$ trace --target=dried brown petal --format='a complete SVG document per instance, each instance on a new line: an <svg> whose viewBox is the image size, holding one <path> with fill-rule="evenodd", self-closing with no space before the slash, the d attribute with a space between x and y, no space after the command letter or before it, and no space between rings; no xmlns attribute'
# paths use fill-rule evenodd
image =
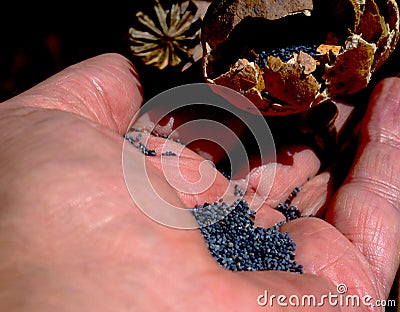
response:
<svg viewBox="0 0 400 312"><path fill-rule="evenodd" d="M371 76L371 69L373 64L376 48L375 44L371 44L362 39L359 35L354 35L346 42L346 50L338 55L333 65L326 65L325 73L323 78L326 80L328 96L332 96L342 94L349 94L360 90L368 84Z"/></svg>
<svg viewBox="0 0 400 312"><path fill-rule="evenodd" d="M266 90L272 98L278 99L285 105L279 105L279 103L274 103L276 109L283 110L287 112L294 111L300 112L309 109L317 98L319 93L320 86L317 80L311 75L305 74L303 65L298 61L287 63L282 62L279 58L274 57L270 57L264 74L264 78L266 85Z"/></svg>
<svg viewBox="0 0 400 312"><path fill-rule="evenodd" d="M303 69L303 74L308 75L312 73L316 70L317 66L317 63L315 59L308 54L301 51L300 52L297 60L299 64Z"/></svg>
<svg viewBox="0 0 400 312"><path fill-rule="evenodd" d="M231 67L230 71L214 79L214 82L231 88L237 91L242 92L243 90L247 90L257 86L262 78L259 68L254 64L245 59L240 59Z"/></svg>
<svg viewBox="0 0 400 312"><path fill-rule="evenodd" d="M342 47L340 46L334 45L330 45L322 44L317 48L317 52L321 54L329 54L331 53L336 56L340 53Z"/></svg>

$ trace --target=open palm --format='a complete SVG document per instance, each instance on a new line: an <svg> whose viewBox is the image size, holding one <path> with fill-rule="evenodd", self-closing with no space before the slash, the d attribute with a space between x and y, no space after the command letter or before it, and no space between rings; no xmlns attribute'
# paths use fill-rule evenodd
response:
<svg viewBox="0 0 400 312"><path fill-rule="evenodd" d="M387 297L400 260L399 252L400 222L399 210L400 166L398 162L400 141L400 127L397 121L400 111L400 79L387 79L375 89L362 129L357 158L348 178L329 205L326 218L303 218L289 222L283 227L297 244L296 261L304 266L304 274L271 271L234 273L221 268L210 254L199 231L172 229L151 220L133 202L126 187L122 169L121 154L124 132L142 102L138 78L129 62L119 55L107 54L76 64L21 95L1 104L0 161L0 234L2 263L0 267L0 305L2 311L245 311L284 309L283 304L291 304L288 299L280 304L276 298L263 307L256 301L265 299L261 294L292 296L313 295L318 299L330 293L337 294L337 284L346 284L348 294L373 297L370 303ZM304 189L297 200L298 208L309 214L325 194L319 187L327 181L324 174L318 176L319 161L309 149L297 149L291 166L278 165L277 178L268 199L259 212L258 224L268 226L283 217L271 207L284 200L294 187L304 184ZM196 203L215 200L220 190L227 188L228 181L218 173L213 186L207 193L190 196L175 191L165 180L160 170L160 157L152 157L148 170L158 190L162 190L172 204L191 207ZM204 159L189 150L185 150L180 159L180 170L190 178ZM378 307L333 306L326 301L320 310L326 311L382 309ZM264 183L263 167L252 173L251 183ZM144 156L132 147L131 157L141 163ZM138 174L135 178L140 193L143 177ZM153 145L163 144L163 138L154 138ZM304 310L310 311L319 307L304 306ZM250 187L245 196L253 196Z"/></svg>

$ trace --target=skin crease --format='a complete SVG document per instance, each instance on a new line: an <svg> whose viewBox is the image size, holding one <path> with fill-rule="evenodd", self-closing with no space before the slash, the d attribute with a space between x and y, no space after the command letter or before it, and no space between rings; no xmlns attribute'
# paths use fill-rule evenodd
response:
<svg viewBox="0 0 400 312"><path fill-rule="evenodd" d="M121 155L124 133L142 101L139 80L131 64L119 54L105 54L72 66L24 93L0 105L0 172L0 307L2 311L264 311L278 311L288 309L277 305L260 307L256 299L267 290L269 295L292 295L312 294L318 297L335 291L337 283L347 284L349 294L369 295L375 300L387 297L399 264L400 232L399 198L400 176L399 150L400 78L389 78L380 83L373 94L362 127L357 157L347 179L328 206L326 219L304 218L290 222L283 227L297 244L296 261L304 266L304 275L270 271L233 273L222 269L210 255L199 230L178 230L160 225L144 215L135 205L127 190L122 172ZM268 200L260 209L261 223L267 225L276 216L271 208L277 202L284 200L299 181L316 187L314 204L305 191L296 199L301 210L306 211L302 204L315 205L317 211L325 194L323 185L329 178L317 174L319 162L306 147L297 148L293 165L278 165L277 175L288 179L278 179ZM152 157L147 169L157 185L167 193L172 204L191 207L196 203L213 200L227 185L227 180L217 173L213 186L209 191L193 196L181 194L170 187L161 173L160 157ZM189 150L184 150L179 161L180 170L190 178L203 159ZM326 305L319 308L299 307L297 311L384 311L378 307L343 307ZM254 185L269 177L258 173L269 168L260 168L254 175L247 196L253 195ZM129 152L132 158L142 162L144 156L132 147ZM142 176L134 176L140 192ZM153 144L164 144L161 139ZM210 166L205 172L214 171Z"/></svg>

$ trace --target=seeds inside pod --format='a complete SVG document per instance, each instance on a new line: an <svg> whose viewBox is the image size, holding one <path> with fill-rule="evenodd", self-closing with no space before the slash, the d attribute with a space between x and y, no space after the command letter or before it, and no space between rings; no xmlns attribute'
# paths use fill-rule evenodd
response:
<svg viewBox="0 0 400 312"><path fill-rule="evenodd" d="M303 112L327 100L343 94L352 94L366 87L371 79L371 75L386 61L393 51L399 39L399 9L395 0L294 0L279 2L272 0L222 0L213 2L205 15L201 37L204 54L203 63L203 75L209 83L224 85L242 93L252 101L264 115L272 116L293 114Z"/></svg>

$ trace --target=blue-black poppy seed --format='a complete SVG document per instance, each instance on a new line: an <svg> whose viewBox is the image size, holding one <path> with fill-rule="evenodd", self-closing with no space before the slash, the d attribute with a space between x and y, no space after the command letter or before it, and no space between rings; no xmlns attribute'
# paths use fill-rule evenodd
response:
<svg viewBox="0 0 400 312"><path fill-rule="evenodd" d="M304 45L290 46L278 48L272 48L267 50L261 51L255 61L263 69L267 64L269 56L279 57L283 62L289 61L295 53L299 55L300 51L301 51L310 55L314 57L317 52L318 45L314 44L310 44L308 45Z"/></svg>
<svg viewBox="0 0 400 312"><path fill-rule="evenodd" d="M243 197L245 193L239 186L235 184L234 189L234 195L236 196Z"/></svg>
<svg viewBox="0 0 400 312"><path fill-rule="evenodd" d="M284 215L286 219L286 222L292 220L296 219L301 217L301 213L299 209L295 206L291 205L292 201L298 194L298 193L302 188L300 185L293 190L285 201L284 203L281 203L275 208Z"/></svg>
<svg viewBox="0 0 400 312"><path fill-rule="evenodd" d="M171 151L166 151L168 152L164 152L163 151L162 156L176 156L176 153L175 153Z"/></svg>
<svg viewBox="0 0 400 312"><path fill-rule="evenodd" d="M278 205L277 210L283 214L286 218L287 221L293 220L301 217L301 213L299 209L297 207L293 206L289 206L284 204L283 205L279 204L281 205Z"/></svg>
<svg viewBox="0 0 400 312"><path fill-rule="evenodd" d="M156 156L156 151L148 148L147 147L145 144L140 141L142 137L142 135L143 134L139 133L135 136L129 135L125 135L125 139L132 145L136 148L142 153L147 156Z"/></svg>

